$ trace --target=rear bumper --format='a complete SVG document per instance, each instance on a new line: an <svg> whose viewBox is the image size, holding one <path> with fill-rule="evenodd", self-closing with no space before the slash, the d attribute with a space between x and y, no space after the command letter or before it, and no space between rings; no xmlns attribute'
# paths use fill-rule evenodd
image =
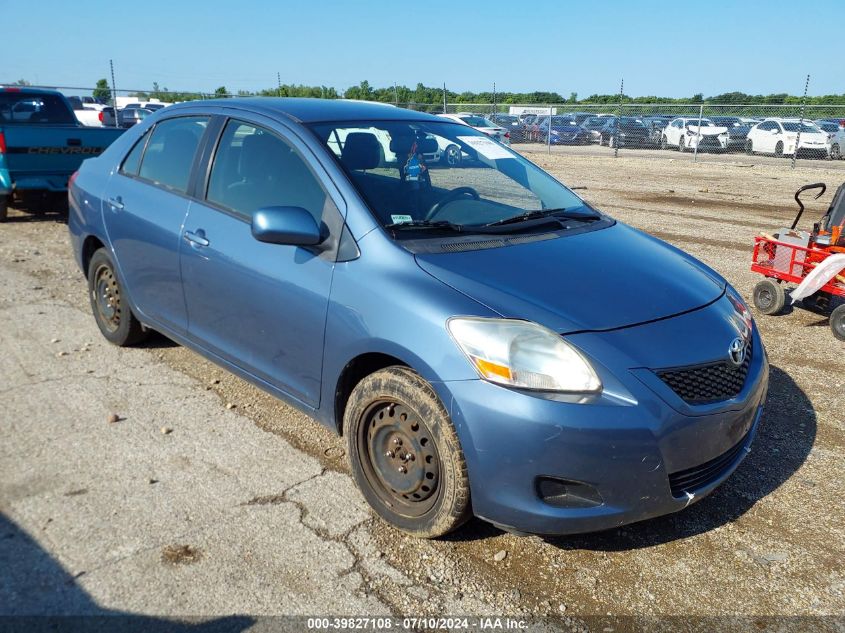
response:
<svg viewBox="0 0 845 633"><path fill-rule="evenodd" d="M70 177L71 173L33 174L15 174L14 179L8 170L0 169L0 195L9 195L15 192L32 191L38 191L61 192L67 191L68 181Z"/></svg>

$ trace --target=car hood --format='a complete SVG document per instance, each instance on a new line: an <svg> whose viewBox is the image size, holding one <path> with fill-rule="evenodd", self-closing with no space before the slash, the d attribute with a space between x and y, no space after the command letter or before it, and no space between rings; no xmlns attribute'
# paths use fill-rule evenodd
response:
<svg viewBox="0 0 845 633"><path fill-rule="evenodd" d="M610 227L549 239L490 249L443 253L417 253L416 259L420 267L437 279L470 297L505 317L532 320L560 333L615 329L653 321L700 308L718 299L724 291L725 281L712 270L674 247L624 224L616 223Z"/></svg>
<svg viewBox="0 0 845 633"><path fill-rule="evenodd" d="M579 126L571 126L567 125L561 126L555 125L550 129L554 132L573 133L581 132L584 130Z"/></svg>
<svg viewBox="0 0 845 633"><path fill-rule="evenodd" d="M692 131L696 132L700 132L704 136L717 136L726 132L728 128L726 127L716 126L712 127L708 126L702 126L699 130L699 126L695 125L687 125L686 127Z"/></svg>

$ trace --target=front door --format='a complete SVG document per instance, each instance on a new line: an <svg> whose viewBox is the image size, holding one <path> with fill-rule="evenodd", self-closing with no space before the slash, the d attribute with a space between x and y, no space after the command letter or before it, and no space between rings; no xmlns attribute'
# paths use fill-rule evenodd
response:
<svg viewBox="0 0 845 633"><path fill-rule="evenodd" d="M339 210L293 142L258 124L232 119L224 127L210 171L205 202L192 202L185 222L181 264L190 338L207 350L312 407L319 405L324 333L330 287L334 265L334 253L328 250L258 242L251 234L251 215L259 208L271 206L296 206L308 210L319 223L337 226Z"/></svg>

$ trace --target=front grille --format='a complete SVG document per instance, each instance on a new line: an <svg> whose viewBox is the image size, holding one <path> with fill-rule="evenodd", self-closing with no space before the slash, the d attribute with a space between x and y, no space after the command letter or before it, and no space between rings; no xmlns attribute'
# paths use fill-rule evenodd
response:
<svg viewBox="0 0 845 633"><path fill-rule="evenodd" d="M709 364L690 367L661 370L655 372L676 394L689 404L699 404L717 402L735 397L742 391L747 377L753 353L753 346L750 338L745 347L745 357L741 366L736 366L727 360Z"/></svg>
<svg viewBox="0 0 845 633"><path fill-rule="evenodd" d="M669 480L672 496L677 497L684 497L686 492L693 492L712 483L722 477L725 471L732 465L743 450L747 443L748 433L736 445L721 455L707 462L695 467L669 474Z"/></svg>

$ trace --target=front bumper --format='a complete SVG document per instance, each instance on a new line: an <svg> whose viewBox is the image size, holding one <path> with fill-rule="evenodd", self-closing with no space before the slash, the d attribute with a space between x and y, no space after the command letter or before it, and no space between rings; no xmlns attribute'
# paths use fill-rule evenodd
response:
<svg viewBox="0 0 845 633"><path fill-rule="evenodd" d="M668 394L632 370L624 378L624 384L604 376L605 393L587 403L506 389L479 379L435 384L457 430L467 461L474 514L503 528L539 534L568 534L602 530L678 511L706 496L729 477L749 451L759 423L768 386L768 362L756 328L752 335L758 353L754 356L742 392L728 402L692 408ZM542 499L538 485L542 477L584 484L598 494L598 502L561 507ZM589 353L602 345L588 339L596 335L583 334L571 338ZM688 488L678 489L678 479L696 482Z"/></svg>

